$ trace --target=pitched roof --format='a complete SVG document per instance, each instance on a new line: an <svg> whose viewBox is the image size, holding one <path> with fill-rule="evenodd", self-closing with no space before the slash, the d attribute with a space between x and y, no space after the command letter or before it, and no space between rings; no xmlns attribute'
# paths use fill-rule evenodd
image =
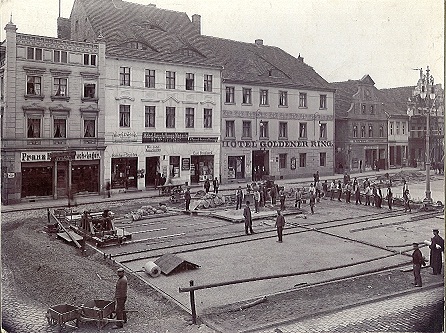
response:
<svg viewBox="0 0 446 333"><path fill-rule="evenodd" d="M405 87L401 87L382 89L380 91L385 99L386 109L387 112L392 115L407 115L407 104L409 100L413 93L415 86L407 86Z"/></svg>
<svg viewBox="0 0 446 333"><path fill-rule="evenodd" d="M347 80L349 81L336 82L332 82L331 85L336 90L335 97L335 116L338 118L344 118L348 116L348 112L353 102L353 95L359 91L358 85L362 82L359 80Z"/></svg>
<svg viewBox="0 0 446 333"><path fill-rule="evenodd" d="M96 36L102 35L107 47L106 55L191 64L219 66L196 27L191 21L186 13L158 8L152 5L144 5L118 0L77 0L73 8L82 7L82 13L86 13L88 20ZM139 48L130 48L128 43L138 43ZM70 18L76 15L73 11Z"/></svg>
<svg viewBox="0 0 446 333"><path fill-rule="evenodd" d="M224 65L223 74L222 74L224 81L247 83L268 86L268 85L299 88L332 90L327 81L320 76L312 67L304 63L301 57L298 59L277 47L237 41L207 36L203 36L208 47L213 51L217 58Z"/></svg>

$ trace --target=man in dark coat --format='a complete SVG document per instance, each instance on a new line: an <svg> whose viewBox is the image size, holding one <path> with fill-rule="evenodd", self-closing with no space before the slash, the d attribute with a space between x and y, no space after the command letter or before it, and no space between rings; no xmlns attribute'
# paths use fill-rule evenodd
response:
<svg viewBox="0 0 446 333"><path fill-rule="evenodd" d="M215 179L213 181L213 190L216 195L218 193L219 183L217 177L215 177Z"/></svg>
<svg viewBox="0 0 446 333"><path fill-rule="evenodd" d="M440 236L439 235L439 230L437 229L433 229L434 238L433 236L431 239L431 244L429 245L430 251L430 267L432 267L433 271L432 275L437 275L441 274L442 264L442 252L444 252L444 239Z"/></svg>
<svg viewBox="0 0 446 333"><path fill-rule="evenodd" d="M207 179L206 179L204 184L205 192L208 193L210 188L210 181Z"/></svg>
<svg viewBox="0 0 446 333"><path fill-rule="evenodd" d="M425 263L422 254L418 247L418 243L413 243L413 247L414 251L412 255L413 268L414 282L415 287L421 287L422 285L421 272L421 268L422 264L424 267Z"/></svg>
<svg viewBox="0 0 446 333"><path fill-rule="evenodd" d="M252 220L251 211L250 206L249 208L250 202L248 201L246 201L246 205L244 208L243 217L244 215L245 231L245 232L248 236L248 229L251 234L254 234L252 227Z"/></svg>
<svg viewBox="0 0 446 333"><path fill-rule="evenodd" d="M116 286L115 294L116 304L116 310L115 308L116 315L116 319L124 321L122 322L118 322L113 328L123 328L123 322L126 324L127 320L125 309L125 303L127 298L127 294L128 282L123 268L120 268L116 271L119 277Z"/></svg>
<svg viewBox="0 0 446 333"><path fill-rule="evenodd" d="M186 209L186 211L189 211L190 210L190 206L191 196L190 190L191 189L187 188L185 194L184 194Z"/></svg>
<svg viewBox="0 0 446 333"><path fill-rule="evenodd" d="M392 210L393 198L393 194L391 188L391 187L392 186L388 185L386 198L387 198L389 210Z"/></svg>
<svg viewBox="0 0 446 333"><path fill-rule="evenodd" d="M285 224L285 219L280 210L277 210L277 215L276 222L275 226L277 227L278 241L279 243L283 243L282 242L283 229Z"/></svg>

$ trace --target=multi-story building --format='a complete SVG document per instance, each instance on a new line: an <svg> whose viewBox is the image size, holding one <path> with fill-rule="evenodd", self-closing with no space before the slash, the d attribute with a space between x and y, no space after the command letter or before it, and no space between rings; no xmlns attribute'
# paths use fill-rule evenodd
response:
<svg viewBox="0 0 446 333"><path fill-rule="evenodd" d="M336 89L335 108L336 129L335 134L335 146L336 150L335 161L336 171L342 173L348 171L353 171L358 172L374 169L383 169L388 167L388 153L387 149L388 143L387 127L388 121L385 102L384 98L378 89L374 86L376 84L369 75L365 75L361 80L351 80L332 83L332 87Z"/></svg>
<svg viewBox="0 0 446 333"><path fill-rule="evenodd" d="M61 198L71 193L99 193L102 185L103 174L104 138L104 97L103 82L105 78L105 44L99 43L69 41L55 38L17 33L17 27L10 21L6 26L6 40L1 44L0 75L2 85L1 108L1 128L2 202L6 204L18 202L22 200L35 200L41 197Z"/></svg>
<svg viewBox="0 0 446 333"><path fill-rule="evenodd" d="M170 183L197 183L220 176L220 102L221 67L206 45L200 33L200 15L193 15L192 22L185 13L161 9L153 5L143 5L117 0L77 0L74 5L69 20L60 20L60 30L69 39L95 41L100 34L106 45L106 122L105 126L107 147L104 155L105 180L111 182L112 189L134 188L139 189L155 185L161 175Z"/></svg>
<svg viewBox="0 0 446 333"><path fill-rule="evenodd" d="M223 64L222 93L222 118L221 177L223 182L259 180L267 175L279 179L305 177L313 174L318 170L321 175L331 175L333 171L334 105L334 91L325 80L303 61L303 57L296 58L276 47L264 45L262 40L257 39L254 44L206 36L206 42Z"/></svg>

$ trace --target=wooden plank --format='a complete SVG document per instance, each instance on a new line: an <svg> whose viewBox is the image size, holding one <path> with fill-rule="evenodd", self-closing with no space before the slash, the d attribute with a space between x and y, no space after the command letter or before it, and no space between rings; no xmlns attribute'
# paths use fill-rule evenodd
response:
<svg viewBox="0 0 446 333"><path fill-rule="evenodd" d="M68 236L67 232L63 232L57 233L57 236L64 239L64 240L68 242L72 242L73 240L77 241L81 241L83 238L83 237L77 234L73 231L68 231L69 235Z"/></svg>
<svg viewBox="0 0 446 333"><path fill-rule="evenodd" d="M68 232L68 231L62 224L59 220L59 219L56 218L52 212L50 212L50 213L55 220L56 220L58 224L62 229L71 239L78 248L82 248L82 247L77 240L72 238L72 237Z"/></svg>

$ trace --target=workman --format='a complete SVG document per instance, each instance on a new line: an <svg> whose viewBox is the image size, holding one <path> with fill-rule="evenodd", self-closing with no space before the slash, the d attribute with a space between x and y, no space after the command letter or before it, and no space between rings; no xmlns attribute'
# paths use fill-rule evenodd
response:
<svg viewBox="0 0 446 333"><path fill-rule="evenodd" d="M118 279L116 285L115 295L116 305L115 311L116 313L116 318L124 322L119 321L113 328L123 328L123 323L127 323L127 318L125 310L125 304L127 297L127 293L128 283L126 275L125 277L125 272L123 268L119 268L117 271Z"/></svg>

